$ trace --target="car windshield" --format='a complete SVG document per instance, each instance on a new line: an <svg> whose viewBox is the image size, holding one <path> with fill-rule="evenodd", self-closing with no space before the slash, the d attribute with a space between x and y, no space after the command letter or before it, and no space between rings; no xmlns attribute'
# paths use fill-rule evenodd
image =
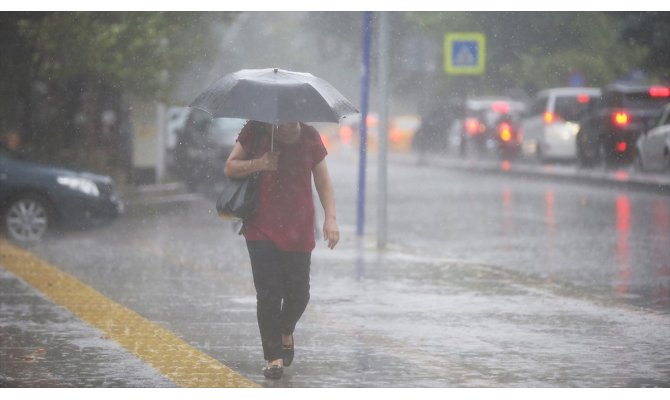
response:
<svg viewBox="0 0 670 400"><path fill-rule="evenodd" d="M470 111L489 111L499 113L517 113L523 111L525 107L524 103L522 102L505 99L488 99L484 100L476 99L467 100L466 109Z"/></svg>
<svg viewBox="0 0 670 400"><path fill-rule="evenodd" d="M594 99L593 97L569 96L562 97L557 97L555 105L555 113L567 121L578 121L585 117L589 109L589 105Z"/></svg>
<svg viewBox="0 0 670 400"><path fill-rule="evenodd" d="M471 99L466 102L467 115L471 117L475 117L479 118L488 125L494 124L499 119L501 115L507 114L512 115L517 115L525 109L525 104L521 102L511 100L504 98L498 99L489 98L485 99Z"/></svg>
<svg viewBox="0 0 670 400"><path fill-rule="evenodd" d="M208 130L210 136L213 140L222 145L234 145L236 140L237 136L246 122L246 119L228 118L216 118L212 120Z"/></svg>

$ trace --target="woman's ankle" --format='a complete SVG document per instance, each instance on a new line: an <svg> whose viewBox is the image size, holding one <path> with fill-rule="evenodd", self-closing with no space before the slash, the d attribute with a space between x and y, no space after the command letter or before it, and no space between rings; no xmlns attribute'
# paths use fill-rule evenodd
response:
<svg viewBox="0 0 670 400"><path fill-rule="evenodd" d="M270 361L267 361L267 366L270 367L274 365L279 365L277 366L283 367L283 359L281 358L273 360Z"/></svg>
<svg viewBox="0 0 670 400"><path fill-rule="evenodd" d="M286 345L289 346L293 344L293 334L287 334L289 335L282 334L282 345Z"/></svg>

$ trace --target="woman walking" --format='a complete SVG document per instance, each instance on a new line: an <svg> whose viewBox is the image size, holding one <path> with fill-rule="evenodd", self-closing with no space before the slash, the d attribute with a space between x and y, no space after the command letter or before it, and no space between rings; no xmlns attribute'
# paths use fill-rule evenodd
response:
<svg viewBox="0 0 670 400"><path fill-rule="evenodd" d="M257 296L257 316L264 356L267 364L263 371L266 378L279 379L283 374L283 367L291 365L294 354L293 332L309 301L309 280L311 253L315 246L314 229L315 214L312 193L312 175L325 216L323 235L331 250L339 242L339 229L336 221L335 196L325 158L327 152L316 129L301 122L294 122L278 125L275 134L271 135L272 125L256 121L249 121L241 130L237 142L226 163L224 173L229 178L240 178L259 171L258 209L253 217L244 221L243 233L248 249Z"/></svg>

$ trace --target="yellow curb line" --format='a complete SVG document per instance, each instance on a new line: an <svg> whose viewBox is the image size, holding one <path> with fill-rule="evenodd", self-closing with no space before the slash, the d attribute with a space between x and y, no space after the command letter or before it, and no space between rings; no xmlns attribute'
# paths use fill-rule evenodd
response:
<svg viewBox="0 0 670 400"><path fill-rule="evenodd" d="M72 276L51 265L32 254L0 239L0 265L21 278L33 287L42 292L56 303L66 308L85 322L101 330L110 339L115 341L178 385L184 387L217 387L238 388L259 387L259 385L227 367L215 359L193 347L167 330L152 323L133 311L111 300Z"/></svg>

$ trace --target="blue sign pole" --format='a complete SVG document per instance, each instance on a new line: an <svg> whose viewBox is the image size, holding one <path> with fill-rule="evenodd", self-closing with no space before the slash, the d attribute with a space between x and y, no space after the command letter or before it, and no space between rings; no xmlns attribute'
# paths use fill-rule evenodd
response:
<svg viewBox="0 0 670 400"><path fill-rule="evenodd" d="M359 145L359 169L357 211L357 236L363 236L364 232L365 208L366 163L367 147L367 122L368 106L369 84L370 60L371 27L372 23L372 12L363 12L363 70L361 78L361 121L359 127L360 136Z"/></svg>

